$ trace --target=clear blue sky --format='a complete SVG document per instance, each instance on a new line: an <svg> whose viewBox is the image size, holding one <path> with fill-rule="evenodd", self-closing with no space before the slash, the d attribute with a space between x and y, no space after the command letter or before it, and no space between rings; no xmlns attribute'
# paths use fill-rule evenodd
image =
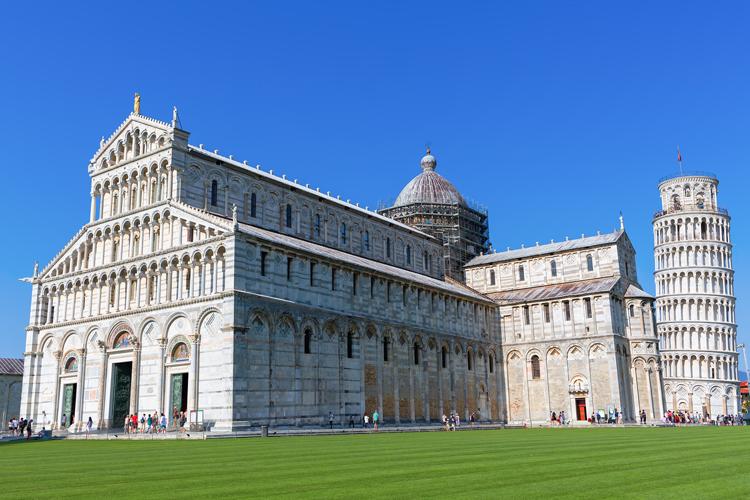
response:
<svg viewBox="0 0 750 500"><path fill-rule="evenodd" d="M438 159L438 171L455 183L466 197L489 207L492 241L498 250L614 229L621 210L638 254L638 277L645 288L653 292L651 215L659 206L657 179L676 170L676 145L682 146L686 168L715 171L720 179L719 202L732 213L740 337L749 342L747 307L750 209L746 198L750 107L749 14L747 3L663 2L615 7L598 2L428 3L405 2L281 3L233 5L152 2L111 7L11 2L3 7L0 136L4 172L0 289L0 356L21 356L31 288L17 279L31 274L34 260L44 266L87 220L89 204L88 162L102 136L108 136L131 110L133 91L142 93L142 114L168 120L175 104L194 145L199 143L373 207L380 201L394 199L403 185L419 171L419 160L428 142Z"/></svg>

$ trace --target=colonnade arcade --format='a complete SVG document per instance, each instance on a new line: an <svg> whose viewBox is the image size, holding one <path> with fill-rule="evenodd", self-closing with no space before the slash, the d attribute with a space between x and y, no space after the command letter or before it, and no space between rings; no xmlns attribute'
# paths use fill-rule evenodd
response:
<svg viewBox="0 0 750 500"><path fill-rule="evenodd" d="M177 176L176 172L165 158L160 164L154 163L121 175L117 175L102 181L96 181L91 191L91 199L90 222L113 217L118 215L142 208L160 201L175 198L175 192Z"/></svg>
<svg viewBox="0 0 750 500"><path fill-rule="evenodd" d="M727 298L698 298L682 299L658 298L656 302L656 306L658 322L695 321L720 322L723 323L735 323L735 305L734 298L729 297Z"/></svg>
<svg viewBox="0 0 750 500"><path fill-rule="evenodd" d="M698 413L702 416L708 416L721 414L726 415L735 414L737 410L735 406L737 395L734 387L722 387L710 384L692 384L675 382L665 384L665 393L668 407L693 414Z"/></svg>
<svg viewBox="0 0 750 500"><path fill-rule="evenodd" d="M662 247L655 249L655 266L657 271L666 269L693 266L717 267L732 268L732 254L730 246L716 245L690 245L688 246L674 246Z"/></svg>
<svg viewBox="0 0 750 500"><path fill-rule="evenodd" d="M50 277L58 277L128 260L190 243L203 241L221 234L223 232L208 225L181 217L173 214L168 204L145 214L135 214L131 217L87 227L84 232L76 236L79 241L72 250L68 249L68 255L55 263L50 273Z"/></svg>
<svg viewBox="0 0 750 500"><path fill-rule="evenodd" d="M49 284L42 290L39 324L44 325L88 318L125 311L223 292L225 288L225 248L221 245L209 245L205 247L193 249L192 253L165 255L147 262L133 263L112 271L79 276L68 280Z"/></svg>
<svg viewBox="0 0 750 500"><path fill-rule="evenodd" d="M707 350L716 351L735 352L737 348L736 343L736 335L732 327L708 327L706 328L698 326L684 327L660 326L658 329L658 335L660 339L660 348L662 351L667 350Z"/></svg>
<svg viewBox="0 0 750 500"><path fill-rule="evenodd" d="M150 133L146 130L142 130L137 126L132 130L125 133L123 138L114 143L107 153L102 153L98 168L102 170L113 167L136 158L147 153L151 153L160 149L170 144L171 140L166 134L161 133L157 136L155 132ZM120 129L114 133L119 133Z"/></svg>
<svg viewBox="0 0 750 500"><path fill-rule="evenodd" d="M665 218L664 220L655 223L654 232L655 241L657 245L671 242L697 240L707 240L724 242L729 243L730 239L730 226L729 221L726 217L696 216L692 217L688 216L680 217Z"/></svg>
<svg viewBox="0 0 750 500"><path fill-rule="evenodd" d="M734 280L733 273L728 271L714 271L712 272L690 271L688 272L658 273L655 277L658 295L667 295L689 293L706 293L734 296Z"/></svg>
<svg viewBox="0 0 750 500"><path fill-rule="evenodd" d="M729 381L733 381L738 380L738 367L735 359L731 356L697 354L683 354L672 353L668 354L662 354L662 362L665 372L666 378L707 379Z"/></svg>

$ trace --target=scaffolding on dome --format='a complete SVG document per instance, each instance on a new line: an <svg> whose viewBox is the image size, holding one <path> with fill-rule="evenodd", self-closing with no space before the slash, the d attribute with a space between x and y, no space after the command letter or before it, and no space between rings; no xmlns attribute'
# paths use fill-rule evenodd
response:
<svg viewBox="0 0 750 500"><path fill-rule="evenodd" d="M458 281L464 282L463 266L473 258L490 250L488 215L488 210L454 204L414 203L407 205L378 209L380 214L416 228L436 238L442 242L444 249L443 255L445 274Z"/></svg>

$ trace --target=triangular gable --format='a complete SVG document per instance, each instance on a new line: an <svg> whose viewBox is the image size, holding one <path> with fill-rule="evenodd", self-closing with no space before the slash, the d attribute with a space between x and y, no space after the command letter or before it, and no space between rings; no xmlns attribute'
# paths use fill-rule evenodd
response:
<svg viewBox="0 0 750 500"><path fill-rule="evenodd" d="M149 216L160 214L166 210L170 210L170 215L203 225L215 230L220 234L232 231L232 219L221 217L176 201L168 200L152 206L146 209L137 211L112 218L98 221L84 225L53 259L39 273L39 279L51 277L53 272L62 261L74 255L85 241L102 229L119 225Z"/></svg>
<svg viewBox="0 0 750 500"><path fill-rule="evenodd" d="M630 284L627 289L625 294L625 298L640 298L653 299L654 297L637 286L633 284Z"/></svg>
<svg viewBox="0 0 750 500"><path fill-rule="evenodd" d="M95 153L89 163L99 169L104 161L110 162L110 158L112 154L117 155L118 149L121 142L123 147L127 147L129 137L134 137L134 134L137 130L140 141L145 136L147 141L154 140L157 144L161 140L165 140L173 135L174 128L168 123L138 114L131 113L115 130L108 139L102 141L99 148Z"/></svg>

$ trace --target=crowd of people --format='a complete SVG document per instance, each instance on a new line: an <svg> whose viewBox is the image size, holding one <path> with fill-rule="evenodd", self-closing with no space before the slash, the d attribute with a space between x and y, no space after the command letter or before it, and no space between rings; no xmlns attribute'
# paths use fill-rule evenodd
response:
<svg viewBox="0 0 750 500"><path fill-rule="evenodd" d="M730 426L739 425L747 425L747 421L745 421L741 415L718 415L714 418L706 414L701 415L697 412L692 413L681 410L676 411L670 410L663 416L663 422L678 425L698 424L703 425Z"/></svg>
<svg viewBox="0 0 750 500"><path fill-rule="evenodd" d="M179 411L175 409L170 421L165 413L156 411L152 414L143 413L140 418L135 414L127 415L124 420L124 429L127 434L165 434L169 428L171 430L178 430L181 432L186 432L187 415L185 411Z"/></svg>
<svg viewBox="0 0 750 500"><path fill-rule="evenodd" d="M8 424L8 429L10 433L15 436L23 437L26 433L26 439L30 439L33 432L33 425L34 421L33 419L29 419L13 417L10 420Z"/></svg>
<svg viewBox="0 0 750 500"><path fill-rule="evenodd" d="M378 431L378 427L380 423L380 418L379 414L376 410L371 416L368 414L364 414L360 420L361 428L369 428L371 423L372 423L374 430ZM333 413L334 412L330 412L328 417L329 423L330 428L333 429L335 419ZM350 416L349 424L349 428L355 428L356 425L353 416Z"/></svg>

